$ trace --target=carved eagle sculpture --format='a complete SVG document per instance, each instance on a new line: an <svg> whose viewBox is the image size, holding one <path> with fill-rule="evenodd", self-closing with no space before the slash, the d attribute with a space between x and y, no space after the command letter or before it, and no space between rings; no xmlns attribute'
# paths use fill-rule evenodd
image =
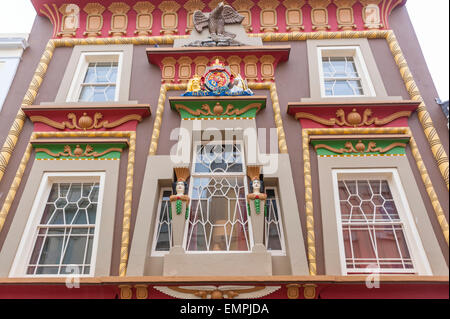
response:
<svg viewBox="0 0 450 319"><path fill-rule="evenodd" d="M215 35L233 38L237 35L227 32L224 29L225 24L229 24L240 23L243 21L244 17L241 15L229 5L225 5L221 1L214 10L210 12L209 16L206 15L199 10L196 10L193 15L193 21L196 31L201 32L207 25L211 36Z"/></svg>

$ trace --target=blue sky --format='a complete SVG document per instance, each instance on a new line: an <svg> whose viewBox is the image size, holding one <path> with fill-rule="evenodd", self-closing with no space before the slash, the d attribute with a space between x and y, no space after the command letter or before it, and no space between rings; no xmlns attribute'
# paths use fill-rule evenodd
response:
<svg viewBox="0 0 450 319"><path fill-rule="evenodd" d="M421 46L440 98L443 100L449 100L449 0L407 0L407 8ZM35 16L35 11L31 4L31 0L0 0L0 33L10 33L14 32L23 33L29 33Z"/></svg>

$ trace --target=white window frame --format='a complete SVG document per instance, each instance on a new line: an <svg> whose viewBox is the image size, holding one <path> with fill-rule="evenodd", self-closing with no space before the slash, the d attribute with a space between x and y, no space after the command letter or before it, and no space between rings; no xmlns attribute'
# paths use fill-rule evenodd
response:
<svg viewBox="0 0 450 319"><path fill-rule="evenodd" d="M201 178L213 176L224 177L242 177L244 186L246 203L247 205L248 185L246 178L247 175L245 161L245 152L244 141L240 140L221 140L219 141L198 141L193 143L192 162L191 174L189 186L189 197L193 190L193 179L197 177ZM242 172L220 173L215 173L209 172L205 173L201 172L195 172L195 168L197 152L197 147L200 145L209 145L235 144L241 146ZM187 244L189 228L189 222L190 214L185 226L182 246L187 254L222 254L251 253L254 245L251 220L251 216L247 217L248 223L249 245L249 251L216 251L212 250L200 251L187 250ZM191 205L189 201L189 209Z"/></svg>
<svg viewBox="0 0 450 319"><path fill-rule="evenodd" d="M280 250L267 250L267 252L271 253L272 256L286 256L286 249L284 236L284 232L282 219L282 213L278 195L278 188L274 186L265 186L266 194L268 189L274 190L275 195L275 199L278 211L278 216L279 220L278 220L280 231L280 237L281 235L280 241L282 249ZM267 242L266 245L266 250L267 248ZM266 220L265 222L265 227L266 225Z"/></svg>
<svg viewBox="0 0 450 319"><path fill-rule="evenodd" d="M159 221L161 216L161 211L163 194L166 190L172 192L172 188L170 187L162 187L160 190L159 201L158 203L157 214L155 222L154 232L152 244L151 256L160 257L165 255L169 253L170 249L167 251L157 251L156 248L158 236ZM169 224L170 225L171 224L171 220ZM172 233L169 234L172 235ZM170 201L169 204L170 206Z"/></svg>
<svg viewBox="0 0 450 319"><path fill-rule="evenodd" d="M67 274L35 274L33 275L27 274L27 269L36 241L38 233L38 226L45 208L53 183L71 183L80 182L84 183L95 182L99 182L99 192L95 225L94 238L91 256L90 270L89 274L79 274L80 277L93 277L95 272L95 268L97 256L97 251L99 239L100 225L105 184L105 172L75 172L73 173L44 173L38 190L23 234L9 275L11 277L43 278L44 277L67 277Z"/></svg>
<svg viewBox="0 0 450 319"><path fill-rule="evenodd" d="M364 268L359 272L386 273L390 273L428 275L432 275L432 271L412 215L397 169L383 169L376 168L372 169L333 169L332 173L335 211L337 220L340 262L343 275L358 275L356 270L347 271L345 259L345 250L342 227L342 223L339 198L338 183L339 179L352 180L383 179L387 180L400 218L403 224L403 229L406 242L414 267L414 270L406 269L372 269Z"/></svg>
<svg viewBox="0 0 450 319"><path fill-rule="evenodd" d="M122 73L123 57L123 52L83 52L81 54L69 91L67 95L66 102L79 102L82 86L86 73L88 69L89 63L102 62L118 62L118 70L116 78L115 92L115 96L114 101L119 101L120 82ZM104 101L103 104L109 101ZM91 102L85 102L88 103L93 103Z"/></svg>
<svg viewBox="0 0 450 319"><path fill-rule="evenodd" d="M359 46L323 46L325 47L318 46L317 49L318 62L320 85L321 98L351 98L372 97L376 96L375 90L370 77L369 73ZM362 84L363 95L342 95L330 96L325 94L325 82L323 70L323 65L322 58L324 57L353 57L358 74Z"/></svg>

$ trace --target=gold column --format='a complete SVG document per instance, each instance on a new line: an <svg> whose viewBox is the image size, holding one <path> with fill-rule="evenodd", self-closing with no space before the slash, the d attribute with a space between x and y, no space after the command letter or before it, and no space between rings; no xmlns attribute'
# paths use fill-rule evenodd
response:
<svg viewBox="0 0 450 319"><path fill-rule="evenodd" d="M307 130L302 130L302 148L303 152L305 193L305 210L306 218L307 240L307 254L308 258L310 275L317 275L316 259L315 238L314 224L313 207L312 185L311 178L310 155L309 148L309 135Z"/></svg>
<svg viewBox="0 0 450 319"><path fill-rule="evenodd" d="M423 130L430 145L433 154L436 160L437 164L446 184L448 190L449 188L449 168L448 157L437 133L422 97L418 88L410 71L407 63L393 31L390 31L386 39L390 49L401 75L411 99L417 101L421 102L417 110L418 117L422 125Z"/></svg>

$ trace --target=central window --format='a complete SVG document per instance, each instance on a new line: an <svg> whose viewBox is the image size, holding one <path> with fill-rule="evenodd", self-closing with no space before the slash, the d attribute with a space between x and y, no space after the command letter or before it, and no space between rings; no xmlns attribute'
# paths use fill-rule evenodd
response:
<svg viewBox="0 0 450 319"><path fill-rule="evenodd" d="M191 198L187 234L185 240L186 251L210 251L214 252L227 251L249 251L251 246L249 221L246 203L246 196L247 192L244 154L242 144L230 142L210 143L206 144L196 144L194 150L194 155L189 193Z"/></svg>

